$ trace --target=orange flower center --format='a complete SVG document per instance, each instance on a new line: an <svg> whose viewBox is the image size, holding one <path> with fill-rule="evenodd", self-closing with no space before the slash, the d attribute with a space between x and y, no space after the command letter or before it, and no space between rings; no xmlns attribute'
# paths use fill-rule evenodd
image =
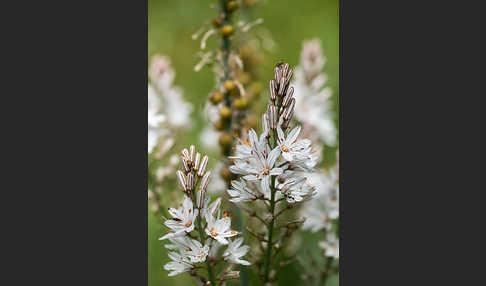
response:
<svg viewBox="0 0 486 286"><path fill-rule="evenodd" d="M213 227L210 229L210 233L212 237L214 237L218 235L218 234Z"/></svg>
<svg viewBox="0 0 486 286"><path fill-rule="evenodd" d="M282 145L281 150L284 152L289 152L289 149L286 145Z"/></svg>
<svg viewBox="0 0 486 286"><path fill-rule="evenodd" d="M187 227L191 226L192 222L191 220L190 220L186 222L185 227Z"/></svg>
<svg viewBox="0 0 486 286"><path fill-rule="evenodd" d="M269 175L270 170L268 166L264 168L266 169L263 170L263 174L265 175Z"/></svg>

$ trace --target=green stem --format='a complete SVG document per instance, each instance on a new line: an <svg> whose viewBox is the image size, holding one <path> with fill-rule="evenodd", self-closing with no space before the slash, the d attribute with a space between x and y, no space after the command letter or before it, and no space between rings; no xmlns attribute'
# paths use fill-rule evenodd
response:
<svg viewBox="0 0 486 286"><path fill-rule="evenodd" d="M198 229L200 239L200 243L204 246L204 240L205 240L203 231L201 223L201 218L202 220L201 214L201 210L199 210L198 218L196 221L197 231ZM214 276L211 265L208 257L207 256L206 263L208 275L209 276L208 278L211 283L211 285L216 285L215 282ZM196 194L195 187L193 193L194 200L195 202Z"/></svg>
<svg viewBox="0 0 486 286"><path fill-rule="evenodd" d="M264 268L264 283L267 283L269 279L270 264L272 247L273 247L272 241L273 237L273 232L275 217L274 218L275 200L275 194L276 192L273 187L275 183L275 177L272 177L271 184L271 194L270 207L270 211L272 218L269 225L268 230L269 232L268 237L266 254Z"/></svg>
<svg viewBox="0 0 486 286"><path fill-rule="evenodd" d="M230 79L229 60L230 47L230 43L229 36L224 36L223 34L221 45L222 56L223 74L223 78L222 82ZM223 16L222 19L222 27L231 23L230 14L226 10L226 5L229 0L220 0L220 10ZM241 232L244 228L244 223L242 217L242 213L239 207L235 206L234 209L235 213L237 230ZM242 266L240 278L241 284L243 286L247 286L249 284L246 266ZM231 98L230 94L226 91L224 94L224 102L226 106L230 108L232 107ZM233 132L233 124L235 123L233 119L229 117L226 127L227 131ZM225 156L230 156L231 148L225 148L223 152ZM230 182L228 182L228 187L230 187ZM229 145L232 146L233 142Z"/></svg>

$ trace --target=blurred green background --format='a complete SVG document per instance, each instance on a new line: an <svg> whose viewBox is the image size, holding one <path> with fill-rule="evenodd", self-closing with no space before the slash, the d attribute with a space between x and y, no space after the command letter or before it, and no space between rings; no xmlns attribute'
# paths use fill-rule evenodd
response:
<svg viewBox="0 0 486 286"><path fill-rule="evenodd" d="M196 54L199 50L199 41L191 40L191 35L199 29L203 23L213 18L218 11L209 7L211 3L217 4L217 1L201 0L184 1L176 0L148 0L148 53L149 61L153 54L159 53L169 56L176 73L175 85L182 87L184 91L184 97L194 105L194 125L190 131L177 136L177 145L188 145L198 143L200 130L207 124L199 116L207 96L214 86L214 74L206 68L199 72L194 72L193 67L198 61ZM263 65L267 72L262 74L266 89L268 80L272 78L274 64L280 60L288 61L293 67L298 64L303 40L317 38L321 40L324 54L327 60L324 71L329 77L327 85L333 89L333 102L336 116L338 112L339 38L338 0L308 0L304 1L278 0L266 0L252 8L251 18L255 19L261 17L265 20L263 24L271 33L273 38L277 45L276 49L270 54L266 52ZM162 266L169 261L163 243L157 239L163 234L163 229L159 222L149 211L148 224L148 278L150 286L165 285L169 283L173 285L196 285L195 281L187 274L183 274L169 278ZM298 270L291 267L285 274L286 278L279 281L277 285L295 285L297 281L294 276L299 276ZM317 243L319 237L309 234L305 234L306 242ZM212 37L208 42L209 48L219 45L218 37ZM337 284L334 277L332 284Z"/></svg>

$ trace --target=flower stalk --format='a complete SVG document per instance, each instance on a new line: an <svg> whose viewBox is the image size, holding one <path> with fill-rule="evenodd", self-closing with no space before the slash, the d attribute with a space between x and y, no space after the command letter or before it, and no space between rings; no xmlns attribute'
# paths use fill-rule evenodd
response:
<svg viewBox="0 0 486 286"><path fill-rule="evenodd" d="M264 268L264 283L267 283L269 279L270 266L271 260L271 255L273 244L273 232L275 220L274 214L275 208L275 194L276 192L272 186L271 190L270 209L270 214L272 218L269 224L268 229L268 239L265 259ZM272 178L272 184L270 185L274 186L275 182L275 177Z"/></svg>

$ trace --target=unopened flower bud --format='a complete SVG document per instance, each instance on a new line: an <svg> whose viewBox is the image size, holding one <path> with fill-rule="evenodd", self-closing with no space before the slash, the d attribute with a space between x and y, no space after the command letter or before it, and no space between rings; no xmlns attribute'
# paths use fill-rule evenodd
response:
<svg viewBox="0 0 486 286"><path fill-rule="evenodd" d="M275 101L276 97L276 95L275 80L271 80L270 83L270 97L272 101Z"/></svg>
<svg viewBox="0 0 486 286"><path fill-rule="evenodd" d="M289 64L287 63L286 63L283 68L283 77L287 77L287 73L289 68Z"/></svg>
<svg viewBox="0 0 486 286"><path fill-rule="evenodd" d="M220 108L219 112L221 117L225 119L230 118L231 114L232 113L230 108L226 106L224 106Z"/></svg>
<svg viewBox="0 0 486 286"><path fill-rule="evenodd" d="M228 12L232 12L238 8L238 4L237 1L232 0L232 1L227 2L226 5L226 9Z"/></svg>
<svg viewBox="0 0 486 286"><path fill-rule="evenodd" d="M286 95L283 100L282 105L284 107L289 106L287 105L291 102L290 101L293 97L294 87L290 87L288 90Z"/></svg>
<svg viewBox="0 0 486 286"><path fill-rule="evenodd" d="M181 152L182 157L188 159L190 159L189 152L187 149L188 148L184 148Z"/></svg>
<svg viewBox="0 0 486 286"><path fill-rule="evenodd" d="M292 69L290 69L287 74L286 77L287 78L286 83L290 82L291 79L293 75L294 70Z"/></svg>
<svg viewBox="0 0 486 286"><path fill-rule="evenodd" d="M223 279L236 279L240 277L239 272L240 271L229 271L229 272L224 274Z"/></svg>
<svg viewBox="0 0 486 286"><path fill-rule="evenodd" d="M289 121L291 118L293 114L295 105L295 98L292 98L289 104L286 108L286 110L284 114L284 120Z"/></svg>
<svg viewBox="0 0 486 286"><path fill-rule="evenodd" d="M220 131L223 130L224 126L223 122L221 121L223 120L217 120L213 122L213 126L216 127L214 128Z"/></svg>
<svg viewBox="0 0 486 286"><path fill-rule="evenodd" d="M282 96L284 93L285 87L285 83L286 79L285 78L281 78L279 84L278 96Z"/></svg>
<svg viewBox="0 0 486 286"><path fill-rule="evenodd" d="M191 164L191 166L194 161L195 150L195 146L193 145L191 145L190 148L189 152L190 156L190 160Z"/></svg>
<svg viewBox="0 0 486 286"><path fill-rule="evenodd" d="M226 80L223 84L224 89L228 92L229 92L233 91L236 87L235 83L233 82L235 81L230 80Z"/></svg>
<svg viewBox="0 0 486 286"><path fill-rule="evenodd" d="M176 173L180 184L183 190L185 191L187 190L186 183L186 179L184 173L182 171L178 170Z"/></svg>
<svg viewBox="0 0 486 286"><path fill-rule="evenodd" d="M194 176L192 172L187 175L186 183L187 187L186 185L188 191L192 191L194 189L194 185L195 181L194 180Z"/></svg>
<svg viewBox="0 0 486 286"><path fill-rule="evenodd" d="M277 65L274 69L274 79L276 83L279 83L280 81L280 71L278 66Z"/></svg>
<svg viewBox="0 0 486 286"><path fill-rule="evenodd" d="M209 183L211 175L211 171L207 171L203 177L200 185L199 188L200 191L205 191Z"/></svg>
<svg viewBox="0 0 486 286"><path fill-rule="evenodd" d="M269 130L270 128L268 114L266 113L264 113L262 117L263 131L265 132Z"/></svg>
<svg viewBox="0 0 486 286"><path fill-rule="evenodd" d="M195 156L194 164L193 168L196 172L197 171L199 166L200 161L200 157L201 155L198 151Z"/></svg>
<svg viewBox="0 0 486 286"><path fill-rule="evenodd" d="M202 177L205 171L208 161L208 159L209 159L207 155L205 155L202 160L197 174L200 177Z"/></svg>
<svg viewBox="0 0 486 286"><path fill-rule="evenodd" d="M182 161L184 172L186 173L190 172L190 166L188 161L189 160L184 157L182 157Z"/></svg>
<svg viewBox="0 0 486 286"><path fill-rule="evenodd" d="M234 29L233 26L229 25L226 25L221 28L221 32L223 36L228 36L234 33Z"/></svg>
<svg viewBox="0 0 486 286"><path fill-rule="evenodd" d="M214 91L210 96L209 98L210 100L213 104L217 104L221 102L223 98L223 94L219 91Z"/></svg>
<svg viewBox="0 0 486 286"><path fill-rule="evenodd" d="M276 109L274 105L273 104L269 104L268 107L267 112L269 120L269 125L271 129L276 129L277 122L277 118Z"/></svg>

